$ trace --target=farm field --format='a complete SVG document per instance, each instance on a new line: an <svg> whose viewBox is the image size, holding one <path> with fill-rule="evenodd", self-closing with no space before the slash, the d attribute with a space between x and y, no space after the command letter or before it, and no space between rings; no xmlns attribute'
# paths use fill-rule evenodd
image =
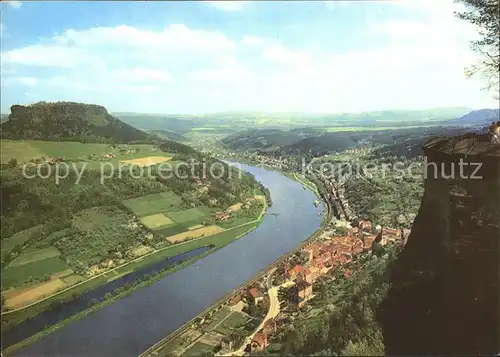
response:
<svg viewBox="0 0 500 357"><path fill-rule="evenodd" d="M121 163L140 166L142 167L146 166L150 166L164 162L168 161L172 158L171 157L165 156L147 156L147 157L132 159L124 160L120 161Z"/></svg>
<svg viewBox="0 0 500 357"><path fill-rule="evenodd" d="M65 262L58 257L51 257L48 258L17 266L7 266L2 273L2 287L5 289L10 287L22 285L23 283L28 282L32 279L43 279L59 272L66 271L68 267Z"/></svg>
<svg viewBox="0 0 500 357"><path fill-rule="evenodd" d="M55 279L31 288L27 289L23 292L12 297L6 299L6 306L11 309L24 306L46 296L50 295L59 290L66 287L66 283L60 279Z"/></svg>
<svg viewBox="0 0 500 357"><path fill-rule="evenodd" d="M239 312L232 312L222 323L215 328L215 331L221 334L226 335L230 335L232 331L232 330L237 329L245 325L248 320L248 317L243 314Z"/></svg>
<svg viewBox="0 0 500 357"><path fill-rule="evenodd" d="M196 342L193 346L184 352L183 356L188 356L186 357L193 356L201 356L209 352L213 352L214 347L200 342Z"/></svg>
<svg viewBox="0 0 500 357"><path fill-rule="evenodd" d="M216 327L223 321L231 314L231 312L228 308L224 307L223 308L216 312L215 312L211 318L212 321L206 327L206 331L211 331Z"/></svg>
<svg viewBox="0 0 500 357"><path fill-rule="evenodd" d="M22 246L28 241L35 236L39 234L44 225L38 225L25 230L19 232L8 238L3 239L1 242L1 246L2 256L10 252L17 246Z"/></svg>
<svg viewBox="0 0 500 357"><path fill-rule="evenodd" d="M30 248L25 251L8 265L10 267L22 266L23 265L39 261L46 259L60 256L60 252L57 248L49 246L44 248L36 249Z"/></svg>
<svg viewBox="0 0 500 357"><path fill-rule="evenodd" d="M156 228L173 224L175 224L175 222L168 217L163 214L159 213L160 214L155 214L147 216L141 217L140 220L145 226L151 229L155 229Z"/></svg>
<svg viewBox="0 0 500 357"><path fill-rule="evenodd" d="M213 226L209 226L181 233L168 237L167 236L167 240L172 243L177 243L192 239L208 236L223 232L225 229L220 227L216 225L211 225Z"/></svg>
<svg viewBox="0 0 500 357"><path fill-rule="evenodd" d="M137 163L138 165L149 162L143 158L149 158L153 165L162 162L170 160L172 155L161 151L154 145L145 144L123 145L113 147L107 144L74 142L68 141L63 141L59 142L55 141L19 140L2 140L1 145L1 153L0 157L2 163L7 163L10 159L14 158L20 163L25 163L33 159L45 157L45 158L54 157L76 162L80 165L87 163L87 168L92 169L99 169L101 164L108 163L105 167L112 166L117 168L120 161L131 161L125 163ZM114 157L105 158L104 156L111 153Z"/></svg>
<svg viewBox="0 0 500 357"><path fill-rule="evenodd" d="M173 192L171 191L167 191L156 194L148 195L123 201L124 204L137 216L141 217L164 212L173 212L178 211L181 207L182 203L182 199Z"/></svg>

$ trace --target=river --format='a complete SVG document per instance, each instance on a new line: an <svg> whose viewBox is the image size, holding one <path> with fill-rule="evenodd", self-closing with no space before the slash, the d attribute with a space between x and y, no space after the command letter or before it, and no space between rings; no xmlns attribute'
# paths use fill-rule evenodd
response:
<svg viewBox="0 0 500 357"><path fill-rule="evenodd" d="M242 169L251 173L270 190L273 204L267 211L278 215L267 215L256 230L199 261L123 298L80 320L73 322L29 346L12 354L18 356L39 356L43 355L60 356L136 356L181 326L227 293L243 284L284 254L290 252L319 228L323 219L323 205L314 206L315 196L310 190L304 190L301 184L275 171L241 164Z"/></svg>

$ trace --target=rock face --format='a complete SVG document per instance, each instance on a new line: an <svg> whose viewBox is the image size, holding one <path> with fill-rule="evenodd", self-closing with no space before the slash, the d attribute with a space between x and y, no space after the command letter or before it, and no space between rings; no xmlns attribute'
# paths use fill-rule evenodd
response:
<svg viewBox="0 0 500 357"><path fill-rule="evenodd" d="M107 110L103 106L82 103L64 102L52 103L40 102L29 106L13 105L8 120L2 123L1 128L2 138L17 139L60 140L78 140L92 142L126 142L146 140L151 139L149 135L127 124L108 114Z"/></svg>
<svg viewBox="0 0 500 357"><path fill-rule="evenodd" d="M491 144L487 135L433 139L424 146L426 161L425 192L407 244L391 272L392 287L378 314L378 318L383 330L387 355L432 354L456 355L463 354L497 354L500 350L499 270L500 214L500 146Z"/></svg>

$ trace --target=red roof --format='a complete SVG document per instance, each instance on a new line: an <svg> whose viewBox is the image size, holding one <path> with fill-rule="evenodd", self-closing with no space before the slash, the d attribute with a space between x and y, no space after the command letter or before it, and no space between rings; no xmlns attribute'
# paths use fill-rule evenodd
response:
<svg viewBox="0 0 500 357"><path fill-rule="evenodd" d="M262 296L261 292L260 291L257 287L252 287L254 288L249 289L249 293L253 298L257 298Z"/></svg>
<svg viewBox="0 0 500 357"><path fill-rule="evenodd" d="M291 270L293 270L295 274L297 274L301 272L304 272L305 269L306 268L300 265L295 265L293 269Z"/></svg>
<svg viewBox="0 0 500 357"><path fill-rule="evenodd" d="M364 248L367 249L371 249L374 241L375 241L376 238L377 237L372 235L364 238Z"/></svg>
<svg viewBox="0 0 500 357"><path fill-rule="evenodd" d="M230 301L231 304L235 304L239 302L241 300L241 296L238 294L234 296L233 296Z"/></svg>
<svg viewBox="0 0 500 357"><path fill-rule="evenodd" d="M260 332L256 334L252 340L252 342L256 342L259 346L264 347L267 341L267 337L264 333Z"/></svg>

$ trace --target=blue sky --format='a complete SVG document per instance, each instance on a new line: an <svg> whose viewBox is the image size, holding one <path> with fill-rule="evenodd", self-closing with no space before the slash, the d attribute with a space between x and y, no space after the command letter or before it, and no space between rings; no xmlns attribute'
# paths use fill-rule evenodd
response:
<svg viewBox="0 0 500 357"><path fill-rule="evenodd" d="M229 0L222 2L205 1L201 2L17 2L2 3L1 29L2 33L2 113L8 113L11 104L26 104L38 101L77 101L104 105L111 111L128 111L158 113L204 113L234 110L290 111L301 112L354 112L389 109L419 109L452 106L479 108L498 106L490 93L480 90L484 85L480 78L466 79L463 70L478 58L469 48L469 41L477 35L473 26L454 18L453 11L461 8L451 0L352 1L250 2Z"/></svg>

